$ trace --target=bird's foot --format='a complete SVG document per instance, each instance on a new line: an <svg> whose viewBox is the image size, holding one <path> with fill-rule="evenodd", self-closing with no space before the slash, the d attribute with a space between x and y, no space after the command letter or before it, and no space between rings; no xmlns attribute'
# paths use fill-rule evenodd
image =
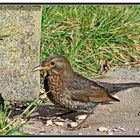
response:
<svg viewBox="0 0 140 140"><path fill-rule="evenodd" d="M77 126L69 128L68 129L73 131L74 130L78 130L82 128L87 128L88 126L89 125L85 125L86 120L88 119L91 113L94 113L92 112L94 111L90 112L89 113L84 120L77 125Z"/></svg>

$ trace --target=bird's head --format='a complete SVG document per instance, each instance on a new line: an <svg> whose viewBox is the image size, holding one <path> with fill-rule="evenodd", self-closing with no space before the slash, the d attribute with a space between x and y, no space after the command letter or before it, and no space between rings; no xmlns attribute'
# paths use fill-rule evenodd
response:
<svg viewBox="0 0 140 140"><path fill-rule="evenodd" d="M68 60L62 56L58 55L53 55L49 57L42 63L42 64L38 66L33 69L33 73L35 71L45 70L46 72L50 72L55 74L60 75L66 72L67 71L68 71L72 69Z"/></svg>

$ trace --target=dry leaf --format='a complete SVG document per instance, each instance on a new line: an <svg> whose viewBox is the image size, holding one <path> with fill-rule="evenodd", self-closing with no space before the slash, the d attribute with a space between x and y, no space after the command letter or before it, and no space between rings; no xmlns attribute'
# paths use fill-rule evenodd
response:
<svg viewBox="0 0 140 140"><path fill-rule="evenodd" d="M62 122L53 122L58 126L64 126L64 123Z"/></svg>
<svg viewBox="0 0 140 140"><path fill-rule="evenodd" d="M46 125L47 126L52 126L53 122L52 124L52 120L47 120Z"/></svg>
<svg viewBox="0 0 140 140"><path fill-rule="evenodd" d="M104 64L101 64L101 67L98 73L101 74L102 74L106 73L109 69L109 67L110 63L106 60L102 63Z"/></svg>
<svg viewBox="0 0 140 140"><path fill-rule="evenodd" d="M77 126L78 124L75 122L70 122L72 123L68 124L69 125L67 126L72 128Z"/></svg>
<svg viewBox="0 0 140 140"><path fill-rule="evenodd" d="M97 130L101 132L108 132L108 129L105 127L99 127Z"/></svg>
<svg viewBox="0 0 140 140"><path fill-rule="evenodd" d="M79 120L84 120L87 116L88 115L79 115L75 118Z"/></svg>

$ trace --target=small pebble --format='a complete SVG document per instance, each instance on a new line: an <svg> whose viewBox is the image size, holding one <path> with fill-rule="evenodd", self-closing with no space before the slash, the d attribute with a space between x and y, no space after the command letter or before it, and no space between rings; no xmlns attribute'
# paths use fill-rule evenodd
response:
<svg viewBox="0 0 140 140"><path fill-rule="evenodd" d="M79 115L75 118L79 120L84 120L87 116L88 115Z"/></svg>
<svg viewBox="0 0 140 140"><path fill-rule="evenodd" d="M42 131L38 133L41 135L45 135L46 131Z"/></svg>
<svg viewBox="0 0 140 140"><path fill-rule="evenodd" d="M52 120L47 120L46 122L46 126L52 126L53 122L52 124Z"/></svg>
<svg viewBox="0 0 140 140"><path fill-rule="evenodd" d="M109 131L106 133L109 135L113 135L113 132Z"/></svg>
<svg viewBox="0 0 140 140"><path fill-rule="evenodd" d="M69 125L67 126L72 128L77 126L78 124L75 122L70 122L72 123L68 124Z"/></svg>
<svg viewBox="0 0 140 140"><path fill-rule="evenodd" d="M66 132L63 130L58 130L59 133L64 134Z"/></svg>
<svg viewBox="0 0 140 140"><path fill-rule="evenodd" d="M107 132L109 130L105 127L99 127L97 130L101 132Z"/></svg>
<svg viewBox="0 0 140 140"><path fill-rule="evenodd" d="M134 128L134 131L139 131L139 128Z"/></svg>
<svg viewBox="0 0 140 140"><path fill-rule="evenodd" d="M22 109L20 108L15 108L16 111L20 111Z"/></svg>
<svg viewBox="0 0 140 140"><path fill-rule="evenodd" d="M62 122L53 122L58 126L64 126L64 123Z"/></svg>
<svg viewBox="0 0 140 140"><path fill-rule="evenodd" d="M121 131L125 132L127 131L123 128L119 127L117 128L115 128Z"/></svg>
<svg viewBox="0 0 140 140"><path fill-rule="evenodd" d="M115 128L116 129L111 130L114 132L119 132L119 130Z"/></svg>
<svg viewBox="0 0 140 140"><path fill-rule="evenodd" d="M19 104L19 106L21 109L24 105L23 104Z"/></svg>

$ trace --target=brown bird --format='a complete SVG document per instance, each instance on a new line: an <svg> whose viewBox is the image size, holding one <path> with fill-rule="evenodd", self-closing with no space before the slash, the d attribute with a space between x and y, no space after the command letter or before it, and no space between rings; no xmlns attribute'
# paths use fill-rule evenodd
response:
<svg viewBox="0 0 140 140"><path fill-rule="evenodd" d="M86 110L90 110L88 109L93 108L100 103L112 101L118 101L120 100L116 98L109 94L107 89L106 88L99 85L95 82L88 79L75 72L72 68L68 60L66 60L63 56L57 55L52 55L45 60L42 65L40 65L34 68L33 71L44 70L48 73L47 74L44 81L44 87L48 97L51 101L53 103L56 105L69 111ZM83 122L76 127L79 128L83 125L81 125L90 115L92 111L89 111L89 113L86 118Z"/></svg>

